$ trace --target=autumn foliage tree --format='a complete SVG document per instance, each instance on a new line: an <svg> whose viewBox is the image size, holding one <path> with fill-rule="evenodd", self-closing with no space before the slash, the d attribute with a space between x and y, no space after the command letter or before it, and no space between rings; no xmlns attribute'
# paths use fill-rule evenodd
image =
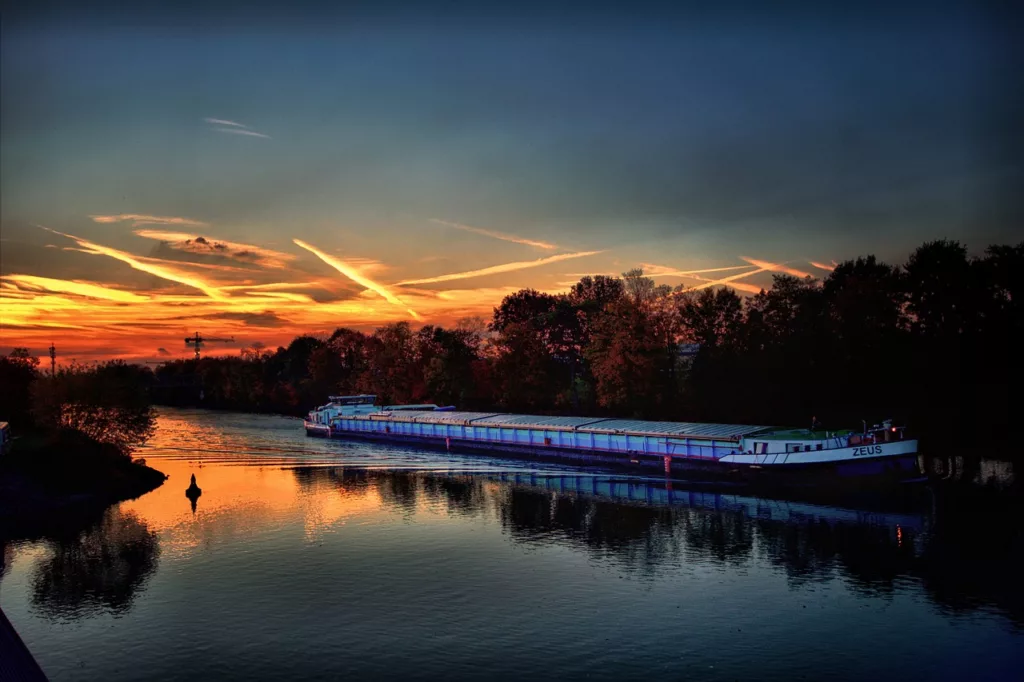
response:
<svg viewBox="0 0 1024 682"><path fill-rule="evenodd" d="M729 287L671 288L657 283L637 268L618 277L584 276L563 295L525 289L507 296L494 310L491 320L447 328L430 324L416 330L404 322L384 326L371 333L341 327L329 336L301 336L287 347L236 357L169 362L157 369L157 391L165 402L301 414L336 393L374 392L383 403L431 402L469 409L772 424L809 424L812 417L837 428L890 417L950 443L972 431L968 424L985 423L992 438L1009 428L1013 395L1022 381L1019 339L1024 329L1024 246L992 246L980 257L971 257L959 243L941 241L924 244L900 267L868 256L841 263L823 280L779 274L763 292L743 299ZM696 357L680 357L680 344L698 344Z"/></svg>
<svg viewBox="0 0 1024 682"><path fill-rule="evenodd" d="M150 404L148 389L151 383L151 373L145 368L115 360L94 366L71 365L59 369L54 376L40 376L31 386L32 415L39 426L52 431L77 431L96 442L111 446L123 455L127 456L151 437L155 427L155 414Z"/></svg>

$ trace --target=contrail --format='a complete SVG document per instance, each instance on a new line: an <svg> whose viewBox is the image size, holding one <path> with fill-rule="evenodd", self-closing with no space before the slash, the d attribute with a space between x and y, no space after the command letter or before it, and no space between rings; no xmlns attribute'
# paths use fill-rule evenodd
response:
<svg viewBox="0 0 1024 682"><path fill-rule="evenodd" d="M203 281L172 269L141 261L126 253L118 250L93 243L81 238L42 226L38 226L46 230L73 240L88 253L95 255L105 255L121 261L129 265L134 269L151 274L161 278L198 289L212 298L219 299L227 298L222 292Z"/></svg>
<svg viewBox="0 0 1024 682"><path fill-rule="evenodd" d="M685 271L672 270L663 266L651 264L642 264L642 267L645 271L645 276L653 277L670 276L677 276L682 277L707 273L747 269L754 267L753 265L735 266L720 267ZM647 272L648 268L657 269L653 272ZM698 277L694 279L702 279Z"/></svg>
<svg viewBox="0 0 1024 682"><path fill-rule="evenodd" d="M510 272L538 267L566 260L599 254L604 251L590 251L556 255L532 261L515 262L503 264L477 270L455 273L428 278L408 280L397 283L397 286L401 286L442 282Z"/></svg>
<svg viewBox="0 0 1024 682"><path fill-rule="evenodd" d="M215 131L232 134L248 136L267 139L272 139L269 135L246 129L225 127L218 128L214 128Z"/></svg>
<svg viewBox="0 0 1024 682"><path fill-rule="evenodd" d="M771 270L773 268L762 267L757 269L713 281L708 281L699 285L689 287L684 291L690 291L699 290L713 286L727 284L734 281L746 278L752 275Z"/></svg>
<svg viewBox="0 0 1024 682"><path fill-rule="evenodd" d="M741 259L753 265L769 270L781 272L803 278L812 276L809 273L788 267L784 264L777 264L741 256Z"/></svg>
<svg viewBox="0 0 1024 682"><path fill-rule="evenodd" d="M225 119L211 118L205 118L204 120L210 124L226 126L230 126L242 128L248 128L248 126L244 124L230 120Z"/></svg>
<svg viewBox="0 0 1024 682"><path fill-rule="evenodd" d="M389 302L395 305L405 308L412 317L417 320L421 319L420 315L406 305L403 301L382 285L366 277L346 263L336 259L299 239L293 239L294 244L312 253L342 274L362 286L379 294Z"/></svg>
<svg viewBox="0 0 1024 682"><path fill-rule="evenodd" d="M741 291L756 294L760 293L764 288L749 284L733 280L725 284L725 285ZM693 278L706 282L710 282L714 284L713 280L706 278L694 275Z"/></svg>
<svg viewBox="0 0 1024 682"><path fill-rule="evenodd" d="M500 240L521 244L548 250L558 249L557 245L547 242L528 239L500 232L449 221L433 218L429 221L431 222L447 226Z"/></svg>
<svg viewBox="0 0 1024 682"><path fill-rule="evenodd" d="M822 270L826 271L831 272L835 270L835 264L831 265L828 265L813 261L809 261L811 265Z"/></svg>

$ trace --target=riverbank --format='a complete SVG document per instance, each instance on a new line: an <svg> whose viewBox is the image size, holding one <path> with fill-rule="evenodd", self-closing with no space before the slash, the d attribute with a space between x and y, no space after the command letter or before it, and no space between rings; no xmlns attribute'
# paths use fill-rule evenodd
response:
<svg viewBox="0 0 1024 682"><path fill-rule="evenodd" d="M63 526L71 514L77 517L92 517L112 504L136 498L159 487L167 479L163 473L146 465L143 460L134 460L120 453L114 448L97 442L77 432L64 431L57 434L29 434L15 442L11 452L0 459L0 535L33 536L46 533L49 526Z"/></svg>

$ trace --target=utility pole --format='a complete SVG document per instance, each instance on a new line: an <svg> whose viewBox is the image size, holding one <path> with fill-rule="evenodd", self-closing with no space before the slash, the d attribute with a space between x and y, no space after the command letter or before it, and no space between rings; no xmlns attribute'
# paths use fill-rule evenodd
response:
<svg viewBox="0 0 1024 682"><path fill-rule="evenodd" d="M53 342L51 342L51 346L49 348L49 354L51 361L51 377L55 376L56 358L56 351L55 346Z"/></svg>

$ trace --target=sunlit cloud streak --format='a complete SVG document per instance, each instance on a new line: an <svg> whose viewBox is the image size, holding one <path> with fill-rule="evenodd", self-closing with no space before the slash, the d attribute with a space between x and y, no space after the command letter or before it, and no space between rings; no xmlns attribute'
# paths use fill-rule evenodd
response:
<svg viewBox="0 0 1024 682"><path fill-rule="evenodd" d="M230 120L224 119L206 117L208 118L203 119L208 123L220 126L229 126L243 128L249 127L244 124Z"/></svg>
<svg viewBox="0 0 1024 682"><path fill-rule="evenodd" d="M205 222L184 217L170 216L158 216L139 214L117 214L115 215L91 215L90 217L94 222L106 224L131 221L133 227L150 224L167 225L173 225L197 227L208 226Z"/></svg>
<svg viewBox="0 0 1024 682"><path fill-rule="evenodd" d="M254 130L249 126L233 120L214 118L208 117L203 120L210 124L218 127L213 128L214 131L223 133L247 136L267 139L271 139L269 135Z"/></svg>
<svg viewBox="0 0 1024 682"><path fill-rule="evenodd" d="M833 261L833 264L829 265L818 262L813 261L809 261L810 264L815 267L825 271L830 272L835 271L836 265Z"/></svg>
<svg viewBox="0 0 1024 682"><path fill-rule="evenodd" d="M688 287L684 291L694 291L720 285L728 285L736 287L730 283L746 278L759 273L771 271L773 268L764 267L741 273L720 279L705 281L701 284Z"/></svg>
<svg viewBox="0 0 1024 682"><path fill-rule="evenodd" d="M272 139L269 135L255 131L246 129L221 127L223 128L215 128L214 131L230 134L240 135L268 139Z"/></svg>
<svg viewBox="0 0 1024 682"><path fill-rule="evenodd" d="M84 239L44 227L42 228L73 240L86 252L95 255L104 255L122 261L134 269L171 281L195 288L201 291L211 298L225 298L224 294L215 287L196 277L169 267L144 262L133 256L119 250L97 244Z"/></svg>
<svg viewBox="0 0 1024 682"><path fill-rule="evenodd" d="M736 280L731 280L728 282L721 285L726 286L742 291L753 294L759 294L764 288ZM712 279L694 275L693 278L701 281L715 283Z"/></svg>
<svg viewBox="0 0 1024 682"><path fill-rule="evenodd" d="M810 273L786 266L785 264L778 264L741 256L741 259L753 265L767 270L789 274L800 278L811 277Z"/></svg>
<svg viewBox="0 0 1024 682"><path fill-rule="evenodd" d="M85 297L124 302L143 302L150 301L149 297L122 290L110 288L93 283L74 280L64 280L37 276L12 274L3 276L2 279L15 284L33 289L64 293L74 294Z"/></svg>
<svg viewBox="0 0 1024 682"><path fill-rule="evenodd" d="M600 254L604 251L590 251L555 255L533 261L512 262L481 269L426 278L407 280L397 283L397 286L434 283L464 279L511 272L538 267L566 260L590 256Z"/></svg>
<svg viewBox="0 0 1024 682"><path fill-rule="evenodd" d="M293 239L293 243L310 252L348 278L366 288L376 292L386 300L394 305L403 307L415 320L421 320L420 315L384 286L368 278L354 267L323 252L311 245L299 239Z"/></svg>
<svg viewBox="0 0 1024 682"><path fill-rule="evenodd" d="M276 282L260 284L243 284L223 286L219 287L222 291L247 290L279 290L298 289L319 288L324 286L322 282L316 281L308 282Z"/></svg>
<svg viewBox="0 0 1024 682"><path fill-rule="evenodd" d="M271 268L282 268L295 259L294 255L284 253L244 243L239 243L186 233L147 229L133 231L138 236L163 242L173 249L185 252L206 255L215 255Z"/></svg>
<svg viewBox="0 0 1024 682"><path fill-rule="evenodd" d="M692 277L695 279L703 279L694 275L698 275L708 273L729 271L745 269L750 269L757 266L749 265L720 267L681 271L666 267L652 264L642 264L645 276L654 277L665 277L669 276L680 277Z"/></svg>
<svg viewBox="0 0 1024 682"><path fill-rule="evenodd" d="M533 240L518 236L450 221L435 218L431 218L430 222L446 226L503 241L520 244L547 250L554 250L560 248L555 244L537 240Z"/></svg>

